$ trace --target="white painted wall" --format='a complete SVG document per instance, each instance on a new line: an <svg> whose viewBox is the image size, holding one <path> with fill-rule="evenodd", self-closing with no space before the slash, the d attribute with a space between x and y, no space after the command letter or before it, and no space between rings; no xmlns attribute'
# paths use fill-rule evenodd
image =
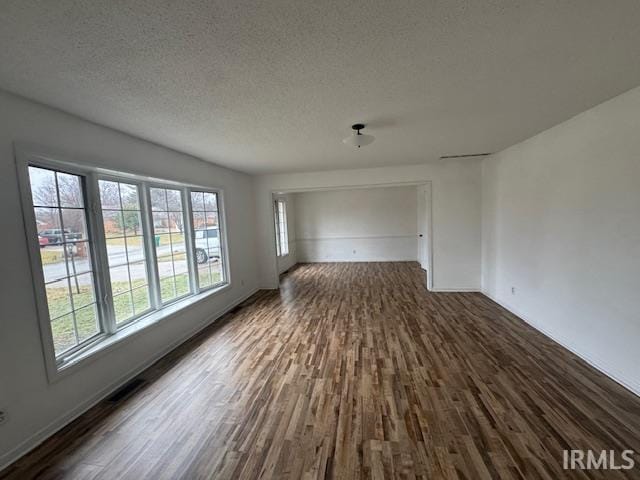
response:
<svg viewBox="0 0 640 480"><path fill-rule="evenodd" d="M417 187L413 186L397 187L350 189L296 193L295 198L297 216L296 231L299 262L390 261L417 260Z"/></svg>
<svg viewBox="0 0 640 480"><path fill-rule="evenodd" d="M455 159L407 166L269 175L261 176L256 179L256 191L258 234L258 243L262 288L276 288L278 284L275 246L272 240L274 233L271 202L272 193L313 189L330 189L380 186L399 183L412 184L431 182L432 191L433 263L433 289L438 290L480 290L481 200L481 161L476 159Z"/></svg>
<svg viewBox="0 0 640 480"><path fill-rule="evenodd" d="M640 88L636 88L494 156L484 161L482 171L483 187L482 284L484 292L553 338L640 395L640 347L640 197Z"/></svg>
<svg viewBox="0 0 640 480"><path fill-rule="evenodd" d="M277 257L278 272L279 274L289 269L297 263L297 252L296 231L295 227L296 223L296 205L295 196L292 194L274 194L274 199L281 199L285 200L287 207L287 223L289 254L284 256Z"/></svg>
<svg viewBox="0 0 640 480"><path fill-rule="evenodd" d="M0 92L0 221L3 230L0 239L2 257L0 264L0 408L7 411L9 420L0 427L0 468L20 453L49 434L152 360L160 356L211 320L213 316L247 296L257 288L255 212L252 178L149 143L5 93ZM39 144L44 147L66 152L75 159L82 159L114 169L224 189L226 206L232 288L191 307L178 317L149 327L144 333L118 345L115 349L89 363L82 369L52 384L48 384L41 345L14 162L13 145L15 141Z"/></svg>

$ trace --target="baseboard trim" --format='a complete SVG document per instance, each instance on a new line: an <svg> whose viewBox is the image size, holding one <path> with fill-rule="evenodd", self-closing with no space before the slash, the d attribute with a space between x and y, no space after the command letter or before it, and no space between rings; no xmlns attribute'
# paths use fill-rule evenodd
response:
<svg viewBox="0 0 640 480"><path fill-rule="evenodd" d="M231 302L188 331L187 333L132 369L88 399L68 411L23 441L11 450L0 457L0 473L29 452L111 394L127 382L145 370L163 357L210 325L236 306L242 303L260 290L260 288L255 288L248 293Z"/></svg>
<svg viewBox="0 0 640 480"><path fill-rule="evenodd" d="M436 293L453 293L457 292L464 293L468 292L475 293L480 293L481 291L479 288L475 287L462 287L460 288L433 288L429 291Z"/></svg>
<svg viewBox="0 0 640 480"><path fill-rule="evenodd" d="M591 366L635 395L640 397L640 385L635 381L624 378L618 374L612 373L616 369L611 368L609 364L601 359L592 356L581 351L564 340L560 339L549 331L514 307L483 290L481 293L496 303L521 319L533 328L564 348L568 350Z"/></svg>
<svg viewBox="0 0 640 480"><path fill-rule="evenodd" d="M399 259L394 259L329 259L313 260L299 259L297 263L307 264L320 263L377 263L400 262L417 262L416 258L411 258Z"/></svg>

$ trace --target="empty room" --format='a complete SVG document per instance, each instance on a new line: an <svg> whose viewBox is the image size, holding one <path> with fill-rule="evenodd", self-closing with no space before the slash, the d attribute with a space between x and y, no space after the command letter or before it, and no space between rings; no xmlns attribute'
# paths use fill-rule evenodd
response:
<svg viewBox="0 0 640 480"><path fill-rule="evenodd" d="M348 2L274 1L72 1L0 0L0 267L0 479L134 479L640 479L640 4L637 0Z"/></svg>

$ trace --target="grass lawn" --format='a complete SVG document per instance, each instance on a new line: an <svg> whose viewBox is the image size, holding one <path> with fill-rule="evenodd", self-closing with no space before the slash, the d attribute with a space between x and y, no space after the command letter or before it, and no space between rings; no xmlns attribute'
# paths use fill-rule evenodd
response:
<svg viewBox="0 0 640 480"><path fill-rule="evenodd" d="M58 250L51 250L46 248L40 248L41 261L43 265L53 264L65 261L64 260L64 253L62 249Z"/></svg>
<svg viewBox="0 0 640 480"><path fill-rule="evenodd" d="M55 318L51 324L56 353L60 353L76 344L71 307L67 288L47 288L47 297L50 317ZM130 318L151 308L148 296L148 289L143 280L133 280L133 291L129 292L129 283L125 281L112 283L112 289L114 293L114 306L117 324L123 323ZM79 337L80 342L95 335L99 330L95 309L95 304L90 285L81 285L78 290L72 282L72 292ZM161 292L161 297L164 303L176 297L186 295L189 291L188 273L176 275L175 284L172 276L160 280ZM219 282L221 277L219 271L212 271L210 276L208 268L204 264L198 271L201 286L211 285Z"/></svg>
<svg viewBox="0 0 640 480"><path fill-rule="evenodd" d="M140 234L139 236L127 236L127 244L131 246L138 246L142 245L143 238ZM171 233L171 239L174 245L177 244L184 244L184 233ZM125 237L118 237L116 238L107 238L107 244L112 245L125 245ZM169 245L169 235L165 233L159 234L160 240L160 245Z"/></svg>

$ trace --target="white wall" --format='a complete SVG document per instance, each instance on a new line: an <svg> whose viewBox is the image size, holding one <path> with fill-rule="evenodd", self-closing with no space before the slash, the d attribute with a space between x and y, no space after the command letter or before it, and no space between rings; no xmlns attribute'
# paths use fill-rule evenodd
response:
<svg viewBox="0 0 640 480"><path fill-rule="evenodd" d="M378 168L269 175L258 177L256 183L258 246L262 288L277 288L277 265L273 240L274 231L271 202L273 192L281 192L301 190L371 186L380 186L392 184L413 184L431 182L432 192L432 211L433 243L432 247L433 285L434 290L479 290L481 270L481 161L474 159L456 159L416 165Z"/></svg>
<svg viewBox="0 0 640 480"><path fill-rule="evenodd" d="M0 409L8 411L9 420L0 427L0 468L27 448L43 438L124 380L133 372L159 356L209 321L215 315L255 290L257 273L255 250L255 203L252 178L137 139L0 91L0 224L2 228L0 243L2 255L0 282ZM232 288L192 306L180 316L150 327L145 332L89 363L82 369L52 384L48 383L42 351L17 183L13 146L14 141L26 142L65 152L74 159L82 159L114 169L224 189L226 206Z"/></svg>
<svg viewBox="0 0 640 480"><path fill-rule="evenodd" d="M483 291L538 328L631 389L640 394L640 255L640 87L583 113L570 120L485 160L482 168L483 188L483 232L482 239Z"/></svg>
<svg viewBox="0 0 640 480"><path fill-rule="evenodd" d="M413 186L400 187L372 188L306 192L294 194L297 214L296 233L299 262L347 261L396 261L417 260L417 187Z"/></svg>
<svg viewBox="0 0 640 480"><path fill-rule="evenodd" d="M293 194L275 194L273 199L282 199L286 202L287 216L287 221L288 241L289 251L288 255L277 257L278 274L279 274L289 269L297 263L297 252L296 231L295 227L296 223L296 202Z"/></svg>

